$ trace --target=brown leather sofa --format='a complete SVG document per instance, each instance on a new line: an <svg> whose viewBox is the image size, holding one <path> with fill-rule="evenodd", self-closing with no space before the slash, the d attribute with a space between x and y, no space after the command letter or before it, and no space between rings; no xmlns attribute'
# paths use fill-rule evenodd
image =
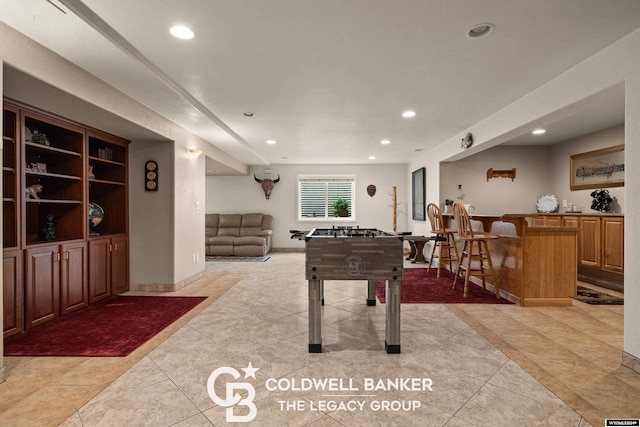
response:
<svg viewBox="0 0 640 427"><path fill-rule="evenodd" d="M271 248L273 220L271 215L256 213L246 214L205 214L205 255L210 256L265 256Z"/></svg>

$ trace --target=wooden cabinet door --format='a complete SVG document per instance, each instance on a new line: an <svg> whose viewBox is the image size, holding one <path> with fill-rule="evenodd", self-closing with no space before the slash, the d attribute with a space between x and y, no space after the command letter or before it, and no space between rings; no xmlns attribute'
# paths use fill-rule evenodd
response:
<svg viewBox="0 0 640 427"><path fill-rule="evenodd" d="M537 216L533 216L533 226L538 227L545 226L545 217L541 215L535 215Z"/></svg>
<svg viewBox="0 0 640 427"><path fill-rule="evenodd" d="M624 219L619 217L612 218L602 217L602 239L603 243L602 258L602 268L606 270L624 273Z"/></svg>
<svg viewBox="0 0 640 427"><path fill-rule="evenodd" d="M58 245L25 249L25 314L25 330L29 329L58 317L60 304L60 254Z"/></svg>
<svg viewBox="0 0 640 427"><path fill-rule="evenodd" d="M112 294L115 295L128 291L129 287L129 261L128 238L126 235L121 237L116 237L111 240L112 244L111 261L111 278Z"/></svg>
<svg viewBox="0 0 640 427"><path fill-rule="evenodd" d="M87 271L87 251L85 242L61 244L61 277L60 304L61 310L60 315L67 314L79 309L87 306L88 302Z"/></svg>
<svg viewBox="0 0 640 427"><path fill-rule="evenodd" d="M89 241L89 303L91 304L107 298L111 296L111 261L110 238L101 238Z"/></svg>
<svg viewBox="0 0 640 427"><path fill-rule="evenodd" d="M3 333L4 337L10 336L22 332L23 328L23 282L22 277L23 267L21 250L11 250L3 252Z"/></svg>
<svg viewBox="0 0 640 427"><path fill-rule="evenodd" d="M573 227L578 228L579 226L579 220L577 216L563 216L562 219L562 226L565 227Z"/></svg>
<svg viewBox="0 0 640 427"><path fill-rule="evenodd" d="M556 227L560 227L562 223L562 217L558 216L546 216L545 219L545 225L547 226Z"/></svg>
<svg viewBox="0 0 640 427"><path fill-rule="evenodd" d="M591 267L600 268L601 266L601 253L602 249L601 242L601 226L600 217L594 217L586 216L579 219L580 227L579 240L580 244L579 249L579 256L580 264Z"/></svg>

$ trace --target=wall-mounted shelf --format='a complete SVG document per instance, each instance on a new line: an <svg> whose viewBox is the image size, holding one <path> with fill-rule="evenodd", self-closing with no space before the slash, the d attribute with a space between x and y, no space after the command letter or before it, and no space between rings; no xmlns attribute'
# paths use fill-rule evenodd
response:
<svg viewBox="0 0 640 427"><path fill-rule="evenodd" d="M495 170L491 168L487 170L487 181L489 181L489 179L501 177L499 178L511 178L512 182L515 178L516 176L516 168L513 168L509 170Z"/></svg>

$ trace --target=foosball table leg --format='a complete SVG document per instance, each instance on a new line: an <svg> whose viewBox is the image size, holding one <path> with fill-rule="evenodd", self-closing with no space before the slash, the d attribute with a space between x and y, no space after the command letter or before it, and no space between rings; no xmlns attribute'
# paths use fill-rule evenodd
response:
<svg viewBox="0 0 640 427"><path fill-rule="evenodd" d="M385 349L388 354L396 354L400 353L400 288L401 282L396 280L386 282L386 294L385 298L386 308L386 326Z"/></svg>
<svg viewBox="0 0 640 427"><path fill-rule="evenodd" d="M309 321L309 353L322 353L321 325L321 296L322 280L308 280L308 287Z"/></svg>
<svg viewBox="0 0 640 427"><path fill-rule="evenodd" d="M376 288L377 280L368 280L368 291L367 298L366 303L367 301L367 306L376 306Z"/></svg>

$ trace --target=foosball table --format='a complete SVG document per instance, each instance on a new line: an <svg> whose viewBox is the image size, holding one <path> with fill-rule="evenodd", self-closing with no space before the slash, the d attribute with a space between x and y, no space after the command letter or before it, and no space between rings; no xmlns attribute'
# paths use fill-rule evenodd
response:
<svg viewBox="0 0 640 427"><path fill-rule="evenodd" d="M305 245L305 277L308 282L309 302L309 353L322 353L321 322L321 307L323 303L323 280L368 280L367 305L376 305L376 284L378 280L386 280L386 318L385 349L387 353L400 353L400 288L403 272L403 237L397 234L386 232L373 228L345 227L334 226L330 228L317 228L304 235ZM292 237L302 238L303 232L292 230Z"/></svg>

